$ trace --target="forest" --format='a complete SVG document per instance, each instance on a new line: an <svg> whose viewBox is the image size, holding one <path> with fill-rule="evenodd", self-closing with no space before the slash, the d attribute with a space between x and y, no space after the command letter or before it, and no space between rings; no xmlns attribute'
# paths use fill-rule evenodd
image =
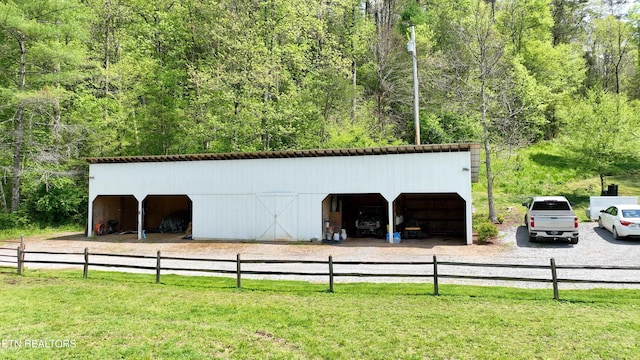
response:
<svg viewBox="0 0 640 360"><path fill-rule="evenodd" d="M476 142L482 144L489 194L494 180L491 164L537 142L554 141L562 143L580 168L603 179L618 162L640 158L640 8L628 1L546 0L147 0L0 0L0 229L35 224L85 223L87 200L87 157L285 150L294 149L360 147L413 144L416 113L421 144ZM417 108L414 96L413 57L417 62Z"/></svg>

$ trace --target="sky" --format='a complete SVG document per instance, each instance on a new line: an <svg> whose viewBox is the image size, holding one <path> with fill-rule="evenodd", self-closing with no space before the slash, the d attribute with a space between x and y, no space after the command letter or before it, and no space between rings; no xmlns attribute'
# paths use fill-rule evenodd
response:
<svg viewBox="0 0 640 360"><path fill-rule="evenodd" d="M627 13L632 7L634 5L640 6L640 0L590 0L590 5L595 9L599 9L601 13L612 13L615 15L623 15ZM614 6L608 5L610 3L614 3Z"/></svg>

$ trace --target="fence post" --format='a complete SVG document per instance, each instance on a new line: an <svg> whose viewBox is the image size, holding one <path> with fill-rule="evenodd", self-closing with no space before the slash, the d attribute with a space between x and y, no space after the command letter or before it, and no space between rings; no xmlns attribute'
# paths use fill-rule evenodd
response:
<svg viewBox="0 0 640 360"><path fill-rule="evenodd" d="M21 237L19 246L21 250L20 251L18 262L18 268L19 266L18 273L20 275L22 275L24 270L24 260L25 254L24 254L26 246L24 244L24 234L22 234Z"/></svg>
<svg viewBox="0 0 640 360"><path fill-rule="evenodd" d="M84 251L84 258L83 273L83 277L85 280L88 276L88 260L89 256L88 252L88 248L85 248Z"/></svg>
<svg viewBox="0 0 640 360"><path fill-rule="evenodd" d="M554 298L555 300L559 300L558 286L558 282L556 268L555 259L553 258L552 257L550 261L551 265L552 278L553 286Z"/></svg>
<svg viewBox="0 0 640 360"><path fill-rule="evenodd" d="M156 284L160 283L160 279L161 261L161 251L158 250L157 253L156 272Z"/></svg>
<svg viewBox="0 0 640 360"><path fill-rule="evenodd" d="M433 257L433 267L434 287L434 295L439 295L438 276L437 263L437 259L435 254Z"/></svg>
<svg viewBox="0 0 640 360"><path fill-rule="evenodd" d="M334 282L333 263L332 256L330 255L328 259L329 273L329 290L332 294L334 291Z"/></svg>
<svg viewBox="0 0 640 360"><path fill-rule="evenodd" d="M18 275L22 275L23 271L23 262L24 264L23 258L24 254L23 251L23 246L24 245L20 244L17 249L17 273Z"/></svg>
<svg viewBox="0 0 640 360"><path fill-rule="evenodd" d="M242 286L241 279L241 260L239 252L237 255L237 288L239 288L239 290Z"/></svg>

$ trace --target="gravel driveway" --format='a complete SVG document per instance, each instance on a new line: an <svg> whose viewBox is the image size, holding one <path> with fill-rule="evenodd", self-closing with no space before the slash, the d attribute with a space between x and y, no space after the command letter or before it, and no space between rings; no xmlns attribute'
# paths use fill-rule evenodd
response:
<svg viewBox="0 0 640 360"><path fill-rule="evenodd" d="M553 242L533 243L529 242L527 230L524 226L511 227L501 234L501 243L508 248L489 261L497 263L549 265L551 258L555 259L556 266L576 265L585 266L633 266L638 267L640 263L640 239L615 240L610 232L604 229L599 229L596 222L580 223L580 239L578 244L559 243ZM640 282L640 270L602 270L580 269L558 269L558 278L577 279L630 281ZM640 285L587 284L569 283L563 283L560 288L594 288L611 287L640 288ZM516 273L510 272L516 276L537 276L533 274L542 274L542 277L548 277L548 270L538 270L518 269ZM486 262L490 259L475 256L471 256L467 260L477 262ZM536 283L517 285L527 287L547 287L542 284Z"/></svg>
<svg viewBox="0 0 640 360"><path fill-rule="evenodd" d="M47 239L27 238L25 242L27 251L81 252L87 247L91 253L139 254L154 257L159 250L165 256L197 258L235 259L237 254L241 254L242 259L260 259L327 260L330 254L335 262L346 261L432 261L435 254L439 262L460 262L506 264L520 264L549 266L551 257L555 259L556 265L638 266L640 257L640 239L616 241L609 232L598 228L596 223L581 223L580 228L580 242L574 245L563 243L529 243L525 226L514 226L505 228L494 243L489 245L464 245L463 240L440 237L424 240L408 240L398 244L388 244L380 240L350 239L339 245L196 241L182 240L178 235L152 234L145 240L137 240L135 235L111 235L90 240L80 234L66 234ZM496 276L500 277L551 278L550 269L517 269L440 265L438 269L439 274ZM432 274L433 265L345 265L335 264L334 273L387 273ZM623 280L640 282L640 270L590 270L558 269L558 277L568 279L613 280ZM243 270L259 270L307 272L327 272L327 264L242 264ZM552 287L549 283L501 281L495 280L440 279L441 284L451 283L546 288ZM236 270L234 263L216 264L193 261L162 260L163 267L210 268ZM336 283L356 281L395 282L431 282L432 278L378 277L352 277L336 277ZM91 255L90 262L129 264L155 266L155 258L141 259L102 257ZM564 282L560 284L560 289L610 287L640 288L639 285L584 284ZM293 279L327 282L327 277L268 275L247 275L246 278ZM62 260L60 255L27 254L27 260L48 259ZM27 263L26 268L71 267L66 265ZM66 260L82 262L82 255L67 255ZM192 272L172 271L173 273L194 275Z"/></svg>

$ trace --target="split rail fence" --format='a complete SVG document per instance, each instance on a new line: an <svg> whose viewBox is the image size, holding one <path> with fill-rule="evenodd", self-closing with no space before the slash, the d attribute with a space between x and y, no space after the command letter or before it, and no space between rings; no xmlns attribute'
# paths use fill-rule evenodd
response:
<svg viewBox="0 0 640 360"><path fill-rule="evenodd" d="M156 283L160 283L161 272L172 271L236 275L237 288L242 288L243 275L323 277L328 278L330 292L334 291L334 278L339 277L371 278L378 277L390 278L397 277L429 279L433 282L433 295L439 295L439 284L441 279L487 280L513 282L535 282L552 284L554 299L559 300L559 283L577 283L631 285L640 285L640 280L613 280L562 278L557 275L557 270L613 270L640 271L640 266L596 266L574 265L557 265L553 257L547 265L538 265L439 261L434 254L432 261L334 261L332 255L326 260L285 260L263 259L242 259L239 253L235 259L222 259L162 256L160 251L154 256L101 253L90 253L87 247L81 252L26 251L22 240L18 247L0 247L0 264L15 264L18 276L24 273L24 264L52 264L82 266L84 279L88 277L89 267L132 269L154 271ZM547 272L548 277L491 276L485 275L443 274L441 271L450 267L508 268L513 269L534 269ZM393 272L335 271L334 266L340 266L370 269L379 266L389 266L391 265L419 267L423 272ZM224 265L213 268L209 267L192 267L178 266L180 261ZM146 265L136 264L127 264L105 261L104 258L133 259L147 263ZM310 267L309 271L282 270L281 267L289 264L296 264ZM82 257L80 261L70 261L69 256ZM266 269L255 268L255 265L267 265ZM59 255L63 260L52 260ZM319 266L325 269L318 271ZM154 261L156 265L149 265Z"/></svg>

